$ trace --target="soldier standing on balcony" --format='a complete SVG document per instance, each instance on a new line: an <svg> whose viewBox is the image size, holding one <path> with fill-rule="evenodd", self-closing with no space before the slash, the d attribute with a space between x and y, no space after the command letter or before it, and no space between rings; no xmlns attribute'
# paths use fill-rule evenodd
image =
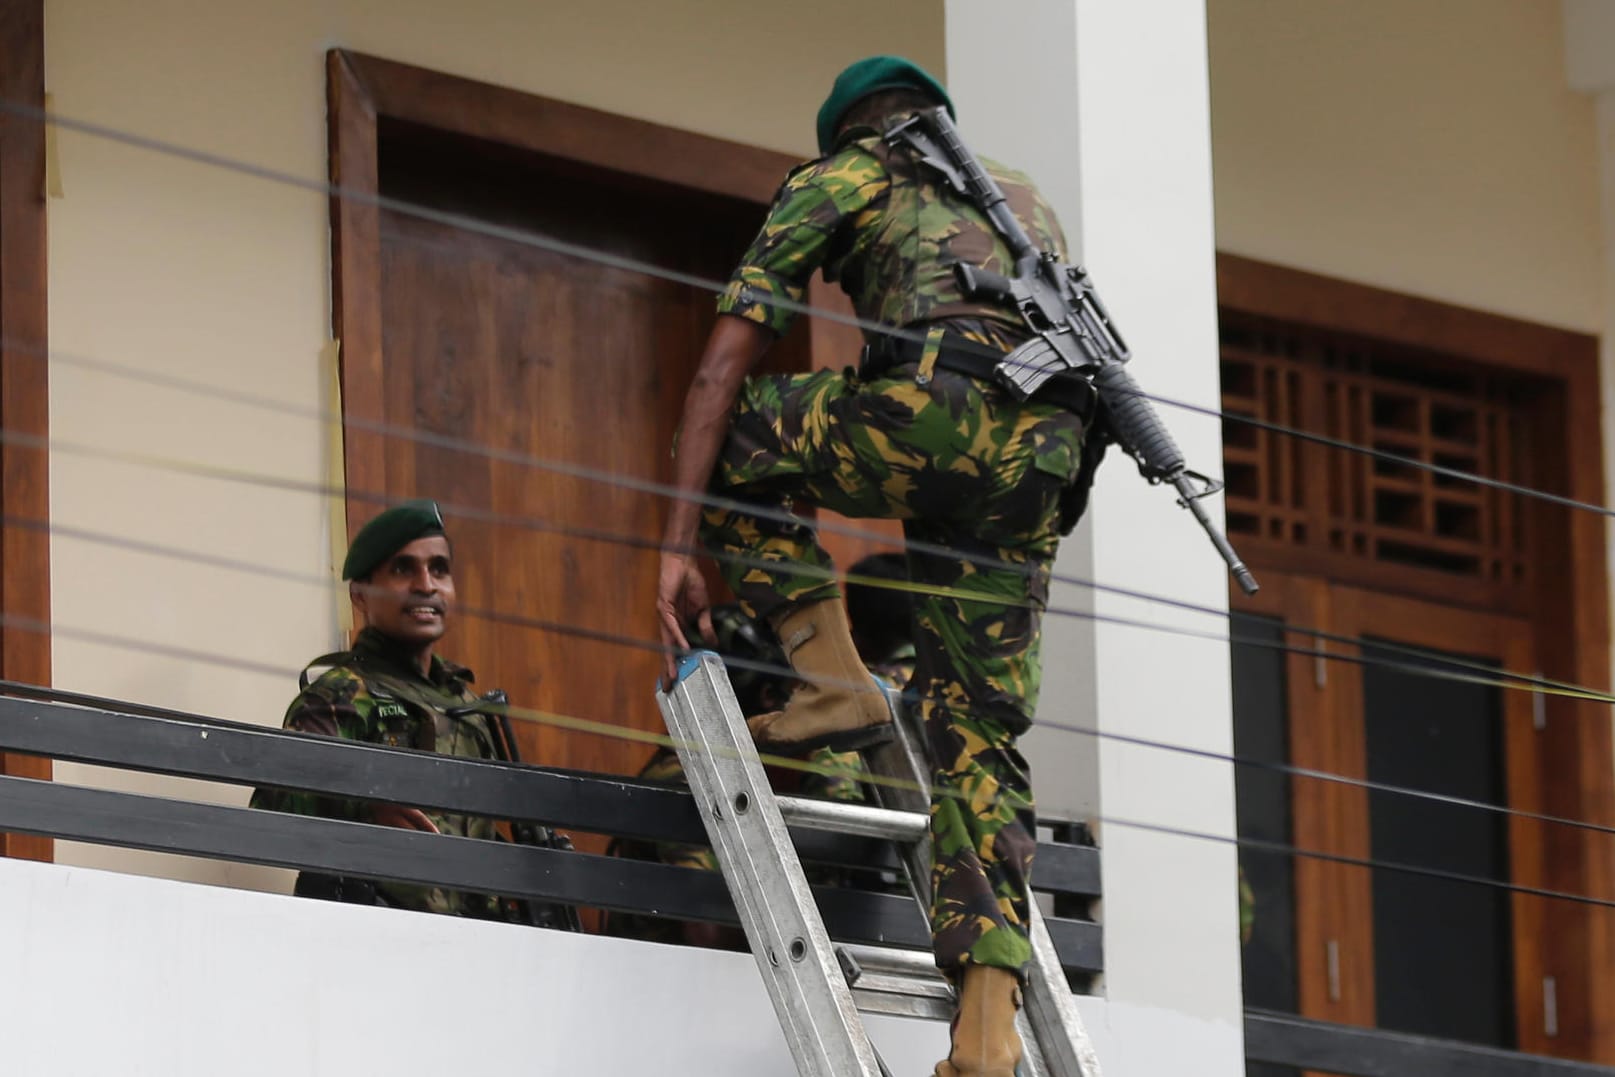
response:
<svg viewBox="0 0 1615 1077"><path fill-rule="evenodd" d="M304 672L302 690L289 707L283 724L290 730L481 759L501 758L491 713L472 692L472 672L435 654L454 611L455 593L451 548L437 503L420 499L389 508L367 523L353 540L343 566L343 579L350 581L350 599L365 623L351 650L316 658ZM256 807L490 840L497 837L493 820L393 804L369 803L276 789L258 789L250 802ZM305 872L299 877L296 893L304 896L494 919L516 918L498 898L412 884L379 882ZM309 684L308 670L327 666L325 672Z"/></svg>
<svg viewBox="0 0 1615 1077"><path fill-rule="evenodd" d="M759 747L780 752L869 746L891 735L888 707L858 659L827 556L808 528L779 518L794 500L850 516L901 518L908 538L932 549L909 552L910 575L924 589L913 603L916 668L909 690L920 697L933 768L934 957L959 988L950 1053L935 1074L1011 1077L1023 1050L1013 1024L1028 958L1028 881L1036 839L1029 773L1015 741L1030 725L1040 681L1039 626L1058 540L1081 515L1091 468L1082 466L1088 405L1017 400L989 377L995 358L1029 337L1014 307L964 295L951 272L958 261L1010 275L1009 253L983 215L911 154L881 138L891 125L924 109L952 106L944 89L922 69L898 57L872 57L842 71L818 115L819 158L791 172L719 303L720 312L685 402L673 480L690 497L673 502L663 541L656 606L668 655L688 645L683 626L707 608L706 590L690 552L699 532L747 613L769 619L802 683L782 709L749 721ZM869 329L862 368L748 378L749 372L791 320L819 268L845 289L864 322L907 331L902 337ZM1018 219L1040 247L1065 257L1054 213L1025 176L988 164ZM706 492L764 511L699 505Z"/></svg>

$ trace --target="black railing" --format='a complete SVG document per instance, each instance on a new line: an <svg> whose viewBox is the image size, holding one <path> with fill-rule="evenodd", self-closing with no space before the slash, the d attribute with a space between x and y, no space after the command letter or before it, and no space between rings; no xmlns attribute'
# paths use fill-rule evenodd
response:
<svg viewBox="0 0 1615 1077"><path fill-rule="evenodd" d="M0 682L0 751L249 786L276 786L356 799L387 801L630 838L704 845L703 827L688 792L666 785L528 765L479 761L296 734L149 707ZM714 873L636 860L429 834L385 827L0 776L0 831L360 877L395 880L678 919L733 924L737 919L722 880ZM1249 1060L1355 1077L1615 1077L1611 1068L1253 1010L1245 1016L1246 1055ZM1100 895L1099 851L1077 837L1081 828L1056 827L1056 840L1039 842L1035 887L1054 896L1055 915L1046 919L1066 972L1076 990L1086 990L1102 970L1101 928L1086 915ZM815 888L827 927L835 939L923 949L930 945L925 922L911 900L891 893L840 886ZM804 861L889 871L896 863L884 842L809 832L793 834Z"/></svg>
<svg viewBox="0 0 1615 1077"><path fill-rule="evenodd" d="M136 771L404 804L629 838L705 845L705 832L688 791L666 785L535 766L474 760L286 732L153 708L0 683L0 750ZM644 861L508 844L11 777L0 777L0 830L349 876L392 880L672 918L732 924L738 922L722 879L714 873ZM1085 915L1101 892L1097 849L1063 841L1039 842L1037 888L1055 896L1056 913L1047 924L1073 987L1083 990L1102 969L1101 928ZM814 888L828 929L835 939L922 949L929 947L928 925L910 898L875 889L841 886ZM870 839L797 831L796 846L805 861L855 868L889 870L896 865L888 844Z"/></svg>
<svg viewBox="0 0 1615 1077"><path fill-rule="evenodd" d="M1245 1011L1246 1059L1349 1077L1612 1077L1615 1068L1377 1029L1345 1026L1260 1010Z"/></svg>

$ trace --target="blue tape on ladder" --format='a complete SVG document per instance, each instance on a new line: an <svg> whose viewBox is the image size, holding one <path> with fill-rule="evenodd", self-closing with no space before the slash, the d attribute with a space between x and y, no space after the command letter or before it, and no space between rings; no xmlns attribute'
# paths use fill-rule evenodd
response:
<svg viewBox="0 0 1615 1077"><path fill-rule="evenodd" d="M687 654L680 659L677 669L677 678L675 683L681 683L698 669L704 656L710 655L721 660L721 656L710 650L696 650Z"/></svg>

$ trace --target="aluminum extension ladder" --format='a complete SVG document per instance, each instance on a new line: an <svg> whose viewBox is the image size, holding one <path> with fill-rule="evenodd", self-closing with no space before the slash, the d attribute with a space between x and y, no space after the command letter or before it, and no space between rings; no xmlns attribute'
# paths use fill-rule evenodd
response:
<svg viewBox="0 0 1615 1077"><path fill-rule="evenodd" d="M864 756L871 773L898 781L875 786L882 808L774 795L718 655L700 650L681 660L676 685L656 696L753 953L801 1077L891 1077L868 1038L859 1012L951 1019L953 990L925 952L832 943L817 910L786 825L889 839L898 842L910 887L923 912L929 908L930 866L928 804L929 769L915 746L923 742L893 699L898 736ZM1030 904L1032 955L1017 1023L1026 1052L1018 1070L1023 1077L1099 1077L1100 1070L1035 900Z"/></svg>

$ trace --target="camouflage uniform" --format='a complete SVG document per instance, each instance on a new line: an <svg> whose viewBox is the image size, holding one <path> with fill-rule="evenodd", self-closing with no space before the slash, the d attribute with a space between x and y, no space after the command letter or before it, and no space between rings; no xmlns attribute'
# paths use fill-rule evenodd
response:
<svg viewBox="0 0 1615 1077"><path fill-rule="evenodd" d="M916 660L915 647L911 644L902 644L884 657L869 664L868 668L873 675L885 685L900 692L906 689L914 675Z"/></svg>
<svg viewBox="0 0 1615 1077"><path fill-rule="evenodd" d="M751 378L742 390L713 479L714 494L778 511L798 499L850 517L902 519L907 539L953 550L951 555L910 553L910 575L917 584L974 592L979 599L921 593L914 598L916 669L911 689L919 698L933 764L934 901L932 923L937 964L947 970L974 963L1018 970L1031 956L1025 929L1036 821L1028 771L1015 739L1030 726L1040 681L1039 624L1059 536L1073 524L1062 496L1077 483L1085 432L1079 416L1048 403L1020 403L995 385L933 366L943 329L1006 351L1027 337L1015 311L962 295L950 269L956 261L1010 274L1009 254L981 213L941 186L938 176L867 129L853 129L829 155L792 171L719 303L719 310L784 333L793 315L776 300L802 301L815 270L841 285L864 320L926 332L927 346L922 359L865 382L851 369ZM718 556L728 582L749 613L759 616L838 594L828 557L809 529L741 511L712 509L704 513L702 539ZM1064 241L1052 211L1025 176L987 162L1017 216L1037 244L1064 258Z"/></svg>
<svg viewBox="0 0 1615 1077"><path fill-rule="evenodd" d="M472 671L434 656L429 675L424 677L388 637L369 627L358 634L348 660L331 668L304 689L289 706L283 723L287 729L371 743L481 759L497 758L485 715L475 713L451 717L445 711L478 701L470 689ZM376 893L385 904L395 907L488 918L499 916L497 898L405 883L377 882ZM275 789L257 789L250 802L253 807L338 819L368 821L368 804L309 793ZM478 816L425 812L442 834L490 840L497 838L494 821Z"/></svg>
<svg viewBox="0 0 1615 1077"><path fill-rule="evenodd" d="M789 692L790 681L785 656L765 625L766 639L754 634L748 640L740 635L745 627L755 623L734 605L712 608L716 650L727 659L742 656L748 664L729 664L727 673L743 712L750 716L778 705ZM858 752L838 752L818 748L805 758L816 769L799 772L801 795L849 803L864 803L866 796L860 777L865 768ZM709 846L615 838L607 852L612 855L707 871L719 870L716 855ZM606 933L650 941L677 942L684 939L678 923L661 918L624 913L610 913ZM683 786L687 780L676 750L661 746L638 773L638 778ZM892 681L889 673L902 667L902 654L891 656L890 664L870 671L900 689L906 681ZM813 882L825 882L841 878L836 873L810 869ZM760 666L779 666L780 673L763 670Z"/></svg>

